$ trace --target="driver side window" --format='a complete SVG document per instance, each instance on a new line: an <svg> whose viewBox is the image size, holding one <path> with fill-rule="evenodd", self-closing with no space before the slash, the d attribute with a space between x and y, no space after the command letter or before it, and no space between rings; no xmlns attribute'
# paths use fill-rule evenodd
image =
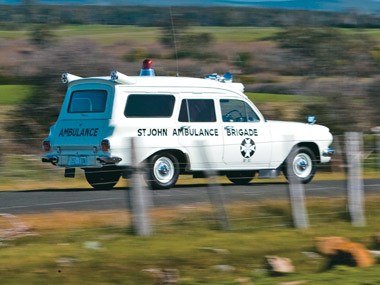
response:
<svg viewBox="0 0 380 285"><path fill-rule="evenodd" d="M257 122L259 121L259 117L257 115L252 109L246 102L240 100L228 99L221 99L220 102L222 117L223 122Z"/></svg>

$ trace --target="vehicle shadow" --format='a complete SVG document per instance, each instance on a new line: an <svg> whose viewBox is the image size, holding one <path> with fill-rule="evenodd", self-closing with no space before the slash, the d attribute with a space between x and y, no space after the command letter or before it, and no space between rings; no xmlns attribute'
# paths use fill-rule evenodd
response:
<svg viewBox="0 0 380 285"><path fill-rule="evenodd" d="M132 188L128 186L125 187L119 186L110 190L102 189L95 189L90 187L86 188L52 188L34 189L12 190L11 189L7 190L2 190L1 192L15 193L17 192L21 193L28 192L36 192L34 193L43 192L110 192L127 190L128 192ZM245 185L237 185L230 183L226 183L214 184L220 186L226 189L230 189L238 187L241 188L245 188L258 186L277 185L287 185L289 182L252 182ZM169 189L151 190L154 191L163 191L178 190L182 190L198 188L206 188L214 185L213 184L203 183L187 183L185 184L179 184Z"/></svg>

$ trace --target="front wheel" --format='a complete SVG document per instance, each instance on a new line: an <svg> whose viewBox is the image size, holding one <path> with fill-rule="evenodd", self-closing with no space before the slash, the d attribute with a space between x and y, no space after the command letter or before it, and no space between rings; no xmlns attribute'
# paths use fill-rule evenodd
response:
<svg viewBox="0 0 380 285"><path fill-rule="evenodd" d="M157 154L151 157L148 162L147 184L153 189L168 189L174 186L178 180L179 174L179 164L177 158L171 154L167 153L160 153L162 154Z"/></svg>
<svg viewBox="0 0 380 285"><path fill-rule="evenodd" d="M117 183L119 180L121 176L121 171L119 170L115 167L105 167L101 168L97 168L85 169L85 175L86 179L91 186L95 189L100 190L109 190L113 188Z"/></svg>
<svg viewBox="0 0 380 285"><path fill-rule="evenodd" d="M301 147L292 150L287 159L286 164L284 169L284 173L288 181L289 181L293 178L302 183L305 184L309 183L313 178L316 172L316 159L314 154L309 148L305 147Z"/></svg>

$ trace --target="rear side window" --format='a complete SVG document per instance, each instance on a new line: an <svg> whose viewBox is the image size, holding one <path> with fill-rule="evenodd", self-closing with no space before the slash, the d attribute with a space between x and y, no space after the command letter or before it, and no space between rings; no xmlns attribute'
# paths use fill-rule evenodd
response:
<svg viewBox="0 0 380 285"><path fill-rule="evenodd" d="M126 117L170 117L172 116L175 100L174 95L143 95L133 94L128 96L125 111L124 113Z"/></svg>
<svg viewBox="0 0 380 285"><path fill-rule="evenodd" d="M181 103L181 107L179 117L179 122L216 122L216 117L215 112L214 101L211 99L184 99Z"/></svg>
<svg viewBox="0 0 380 285"><path fill-rule="evenodd" d="M103 90L79 90L73 92L71 96L68 112L71 113L101 113L105 111L107 99L107 91Z"/></svg>

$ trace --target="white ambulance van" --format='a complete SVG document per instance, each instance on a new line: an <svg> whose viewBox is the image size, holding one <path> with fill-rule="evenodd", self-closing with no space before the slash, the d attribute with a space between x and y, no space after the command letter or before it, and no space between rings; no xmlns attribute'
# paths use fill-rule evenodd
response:
<svg viewBox="0 0 380 285"><path fill-rule="evenodd" d="M110 76L83 78L65 73L61 80L69 86L57 121L50 129L49 135L43 142L43 161L65 169L65 177L74 177L76 168L83 169L88 183L96 189L112 189L121 177L127 178L130 171L133 167L131 157L131 142L133 137L137 163L146 168L145 180L152 189L166 189L175 185L180 174L191 174L195 177L200 177L206 172L211 171L220 175L226 175L230 181L236 184L248 184L257 173L261 175L279 175L282 171L286 177L295 176L303 183L309 183L315 174L317 164L329 162L333 153L331 146L332 136L328 128L314 123L297 123L266 120L256 107L243 92L244 86L239 83L232 83L230 73L223 76L213 74L204 79L196 78L154 76L151 60L145 60L139 76L128 76L116 71L112 72Z"/></svg>

